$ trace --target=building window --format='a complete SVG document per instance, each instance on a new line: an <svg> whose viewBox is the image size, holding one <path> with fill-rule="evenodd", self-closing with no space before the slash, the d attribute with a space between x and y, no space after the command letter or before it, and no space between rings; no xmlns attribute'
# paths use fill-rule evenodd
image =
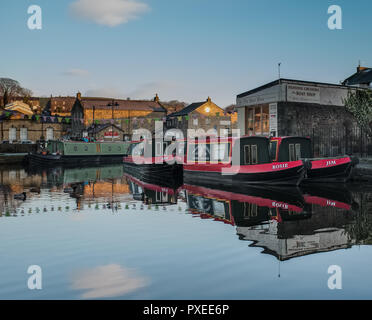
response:
<svg viewBox="0 0 372 320"><path fill-rule="evenodd" d="M9 129L9 140L10 142L18 140L17 139L17 135L16 128L12 128L14 127L10 128Z"/></svg>
<svg viewBox="0 0 372 320"><path fill-rule="evenodd" d="M54 138L54 132L53 128L47 128L46 131L46 139L47 141L55 139Z"/></svg>
<svg viewBox="0 0 372 320"><path fill-rule="evenodd" d="M269 135L270 125L270 119L269 108L268 104L263 106L251 107L246 107L246 135Z"/></svg>
<svg viewBox="0 0 372 320"><path fill-rule="evenodd" d="M262 133L262 129L261 131L262 125L262 120L261 122L262 116L261 111L261 107L257 107L255 108L254 121L254 130L256 135L261 135Z"/></svg>
<svg viewBox="0 0 372 320"><path fill-rule="evenodd" d="M198 125L198 120L199 119L195 118L193 120L193 125L196 126Z"/></svg>
<svg viewBox="0 0 372 320"><path fill-rule="evenodd" d="M20 127L20 139L21 141L25 141L28 140L28 132L27 128L22 127L21 129Z"/></svg>

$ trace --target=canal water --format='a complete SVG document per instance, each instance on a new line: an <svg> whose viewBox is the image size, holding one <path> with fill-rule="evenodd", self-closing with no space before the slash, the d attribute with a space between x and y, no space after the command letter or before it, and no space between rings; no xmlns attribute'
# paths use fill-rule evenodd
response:
<svg viewBox="0 0 372 320"><path fill-rule="evenodd" d="M267 189L231 190L194 184L184 185L173 180L169 185L152 181L141 181L127 173L121 164L107 167L78 168L0 168L0 299L368 299L372 298L372 186L362 185L304 187L300 189ZM42 290L30 290L28 268L36 265L42 269ZM331 290L333 284L337 284L338 289Z"/></svg>

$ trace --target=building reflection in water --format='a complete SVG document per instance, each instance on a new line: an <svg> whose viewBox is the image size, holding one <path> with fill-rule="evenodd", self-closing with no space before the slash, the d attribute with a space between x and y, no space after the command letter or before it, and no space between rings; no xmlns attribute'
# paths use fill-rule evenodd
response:
<svg viewBox="0 0 372 320"><path fill-rule="evenodd" d="M181 210L193 216L231 225L235 230L240 240L250 242L249 246L263 248L262 253L271 254L281 261L301 256L322 252L349 248L354 245L372 245L372 186L336 186L316 185L294 189L269 189L251 188L243 190L221 190L189 184L183 185L169 177L169 183L164 179L161 184L154 181L143 181L124 172L122 164L108 166L76 169L59 167L55 168L19 169L0 168L0 212L2 216L13 215L23 211L24 204L43 203L53 205L53 194L64 195L71 201L74 210L108 209L117 212L125 211L127 205L139 203L151 210L159 206L163 208L177 206ZM13 196L26 191L27 197L26 201L16 200Z"/></svg>

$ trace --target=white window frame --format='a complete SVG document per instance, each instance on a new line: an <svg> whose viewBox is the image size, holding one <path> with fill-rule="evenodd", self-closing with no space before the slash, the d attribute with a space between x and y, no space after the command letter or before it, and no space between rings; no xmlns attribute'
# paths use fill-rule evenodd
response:
<svg viewBox="0 0 372 320"><path fill-rule="evenodd" d="M54 128L50 127L49 126L46 130L46 139L47 141L52 140L54 140ZM50 132L50 129L52 133L52 137L50 140L49 136L50 138L50 134L47 132Z"/></svg>
<svg viewBox="0 0 372 320"><path fill-rule="evenodd" d="M27 141L28 139L28 129L25 127L21 127L20 130L20 141Z"/></svg>
<svg viewBox="0 0 372 320"><path fill-rule="evenodd" d="M12 142L17 140L17 129L13 127L12 127L10 128L9 129L9 142Z"/></svg>

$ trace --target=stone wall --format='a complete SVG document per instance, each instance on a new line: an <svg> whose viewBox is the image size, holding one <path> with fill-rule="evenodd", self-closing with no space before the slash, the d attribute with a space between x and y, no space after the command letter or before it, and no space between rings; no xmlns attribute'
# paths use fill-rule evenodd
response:
<svg viewBox="0 0 372 320"><path fill-rule="evenodd" d="M7 120L0 123L0 141L9 141L10 128L16 128L16 140L19 141L21 140L20 134L21 128L27 128L27 140L31 140L33 142L40 140L42 136L46 139L47 137L47 128L53 128L53 139L58 139L62 136L66 134L67 129L68 125L59 123L42 123L38 121L29 120L25 119L19 119L15 120Z"/></svg>
<svg viewBox="0 0 372 320"><path fill-rule="evenodd" d="M354 118L344 107L303 103L287 102L280 102L278 105L278 132L279 136L298 135L310 135L320 127L333 127L335 128L356 126L356 122Z"/></svg>

